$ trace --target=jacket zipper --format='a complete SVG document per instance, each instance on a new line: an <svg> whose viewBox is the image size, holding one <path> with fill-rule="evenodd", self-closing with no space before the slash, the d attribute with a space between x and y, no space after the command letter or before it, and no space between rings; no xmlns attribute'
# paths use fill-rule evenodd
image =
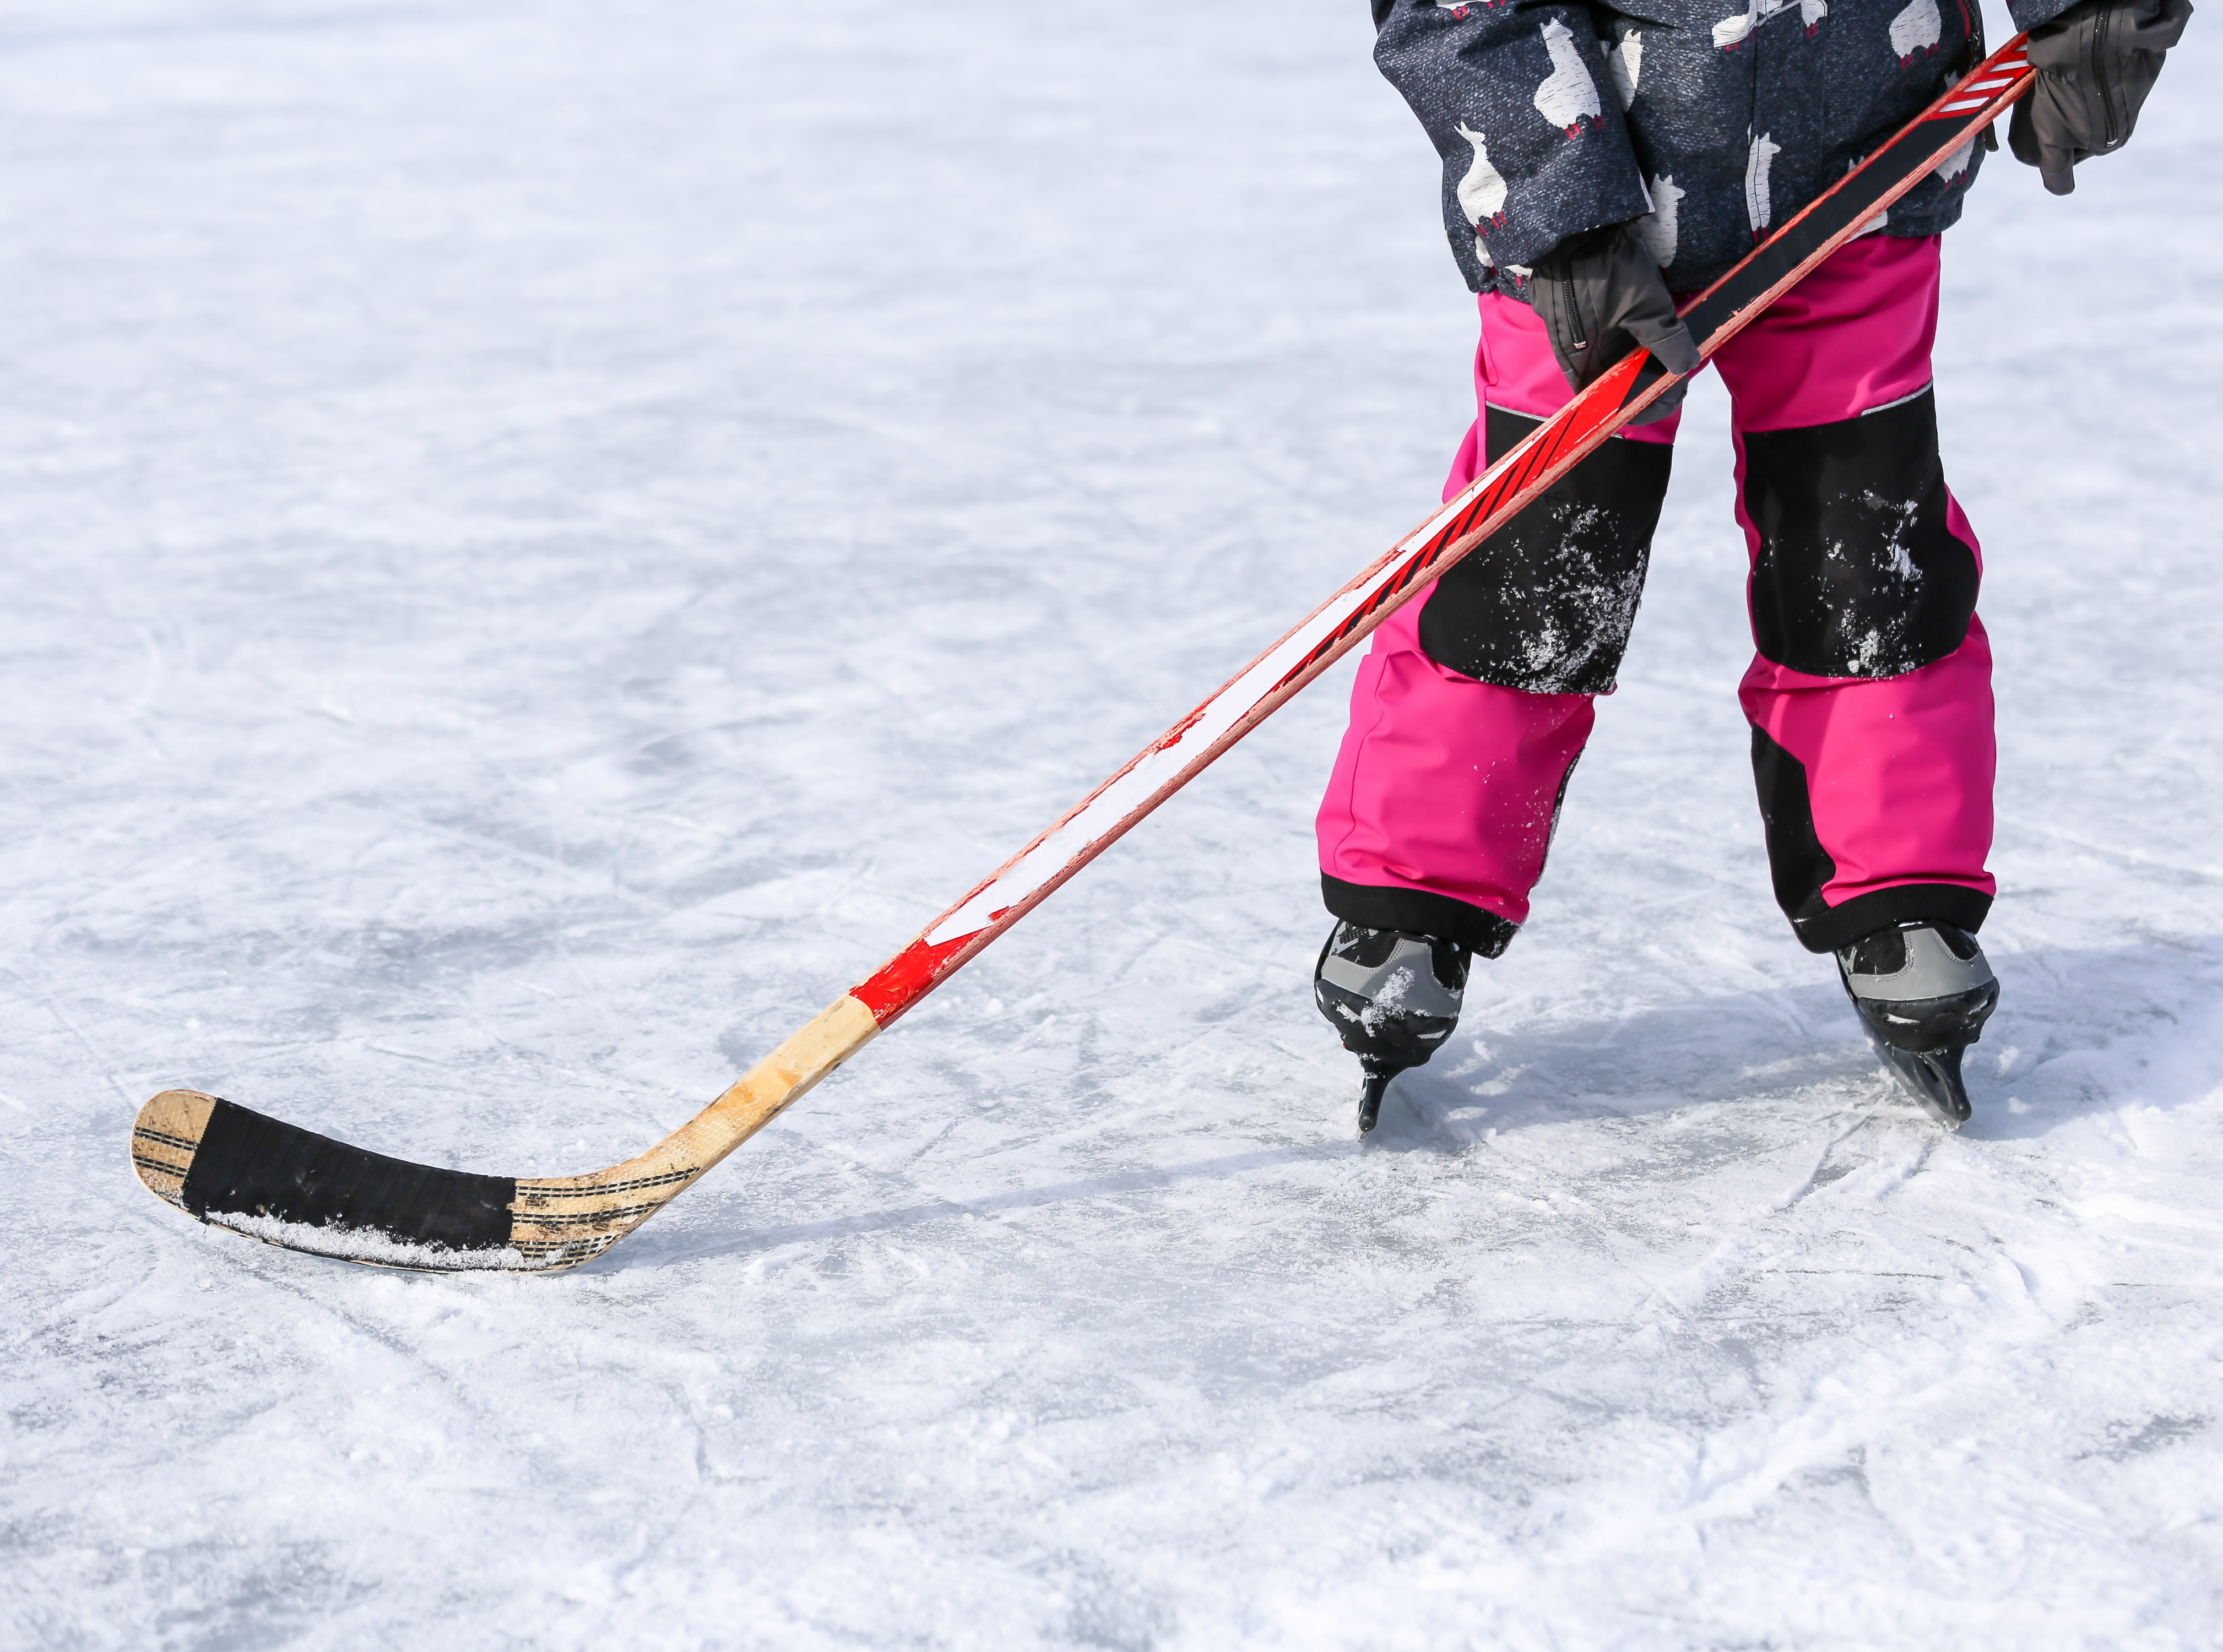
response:
<svg viewBox="0 0 2223 1652"><path fill-rule="evenodd" d="M1981 63L1987 54L1985 49L1984 29L1981 9L1972 9L1969 0L1960 0L1960 9L1963 20L1967 47L1965 61L1970 70Z"/></svg>
<svg viewBox="0 0 2223 1652"><path fill-rule="evenodd" d="M2103 153L2110 152L2118 147L2116 110L2109 83L2106 43L2113 12L2108 5L2102 3L2098 9L2094 28L2093 44L2093 70L2098 85L2103 116Z"/></svg>

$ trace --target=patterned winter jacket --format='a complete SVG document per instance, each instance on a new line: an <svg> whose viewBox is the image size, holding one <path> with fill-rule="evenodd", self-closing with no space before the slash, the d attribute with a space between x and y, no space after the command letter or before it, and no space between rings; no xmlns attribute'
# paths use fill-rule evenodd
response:
<svg viewBox="0 0 2223 1652"><path fill-rule="evenodd" d="M1526 298L1527 267L1570 234L1633 219L1677 292L1703 287L1981 59L1980 0L1373 0L1378 67L1407 99L1444 159L1444 211L1455 255L1471 287ZM1982 156L1974 144L1956 154L1889 210L1882 232L1907 237L1935 234L1954 223ZM2071 0L2015 0L2017 21L2025 28L2062 11Z"/></svg>

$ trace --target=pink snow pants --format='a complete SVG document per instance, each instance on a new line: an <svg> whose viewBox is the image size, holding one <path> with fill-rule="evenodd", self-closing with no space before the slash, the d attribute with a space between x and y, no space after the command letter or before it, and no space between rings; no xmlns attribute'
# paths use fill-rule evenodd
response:
<svg viewBox="0 0 2223 1652"><path fill-rule="evenodd" d="M1989 649L1974 607L1981 552L1938 466L1930 386L1940 273L1938 241L1867 236L1846 245L1712 357L1732 397L1739 516L1752 562L1748 599L1758 651L1741 683L1777 898L1804 945L1825 952L1892 923L1923 917L1978 927L1995 888L1987 870L1994 762ZM1494 957L1527 916L1568 779L1593 726L1595 693L1608 692L1634 606L1678 415L1609 440L1569 481L1599 466L1602 508L1653 490L1611 545L1584 541L1602 509L1533 507L1380 627L1354 684L1350 722L1316 822L1324 891L1332 913L1356 923L1448 936ZM1526 305L1485 294L1477 369L1478 412L1444 489L1448 500L1502 448L1571 397L1540 322ZM1494 564L1484 559L1502 537L1515 543Z"/></svg>

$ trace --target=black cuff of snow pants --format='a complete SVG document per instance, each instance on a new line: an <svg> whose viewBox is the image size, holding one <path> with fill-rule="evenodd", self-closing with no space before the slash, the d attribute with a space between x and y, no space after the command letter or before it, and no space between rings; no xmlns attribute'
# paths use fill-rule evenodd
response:
<svg viewBox="0 0 2223 1652"><path fill-rule="evenodd" d="M1478 907L1431 891L1363 885L1346 882L1321 873L1323 899L1330 913L1339 920L1368 927L1450 939L1481 957L1494 958L1502 955L1520 927Z"/></svg>
<svg viewBox="0 0 2223 1652"><path fill-rule="evenodd" d="M1790 915L1798 939L1816 954L1834 952L1878 931L1904 922L1924 920L1944 922L1974 933L1980 929L1993 903L1993 897L1958 884L1909 884L1869 892L1831 908L1814 901L1806 911Z"/></svg>

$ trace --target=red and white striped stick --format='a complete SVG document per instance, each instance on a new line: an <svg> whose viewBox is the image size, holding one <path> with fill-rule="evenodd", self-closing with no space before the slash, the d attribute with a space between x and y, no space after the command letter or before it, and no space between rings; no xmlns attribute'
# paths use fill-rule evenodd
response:
<svg viewBox="0 0 2223 1652"><path fill-rule="evenodd" d="M882 1027L891 1023L1336 662L1430 581L1444 573L1651 403L1672 380L1640 350L1609 370L1085 799L935 920L852 993ZM1930 170L1945 163L2028 86L2031 73L2019 34L1880 149L1681 310L1703 355L1710 355L1829 254L1859 233ZM1872 200L1854 185L1903 168L1904 174ZM1773 269L1794 246L1798 252L1786 272ZM1921 129L1943 121L1952 135ZM1923 155L1895 154L1904 145Z"/></svg>

